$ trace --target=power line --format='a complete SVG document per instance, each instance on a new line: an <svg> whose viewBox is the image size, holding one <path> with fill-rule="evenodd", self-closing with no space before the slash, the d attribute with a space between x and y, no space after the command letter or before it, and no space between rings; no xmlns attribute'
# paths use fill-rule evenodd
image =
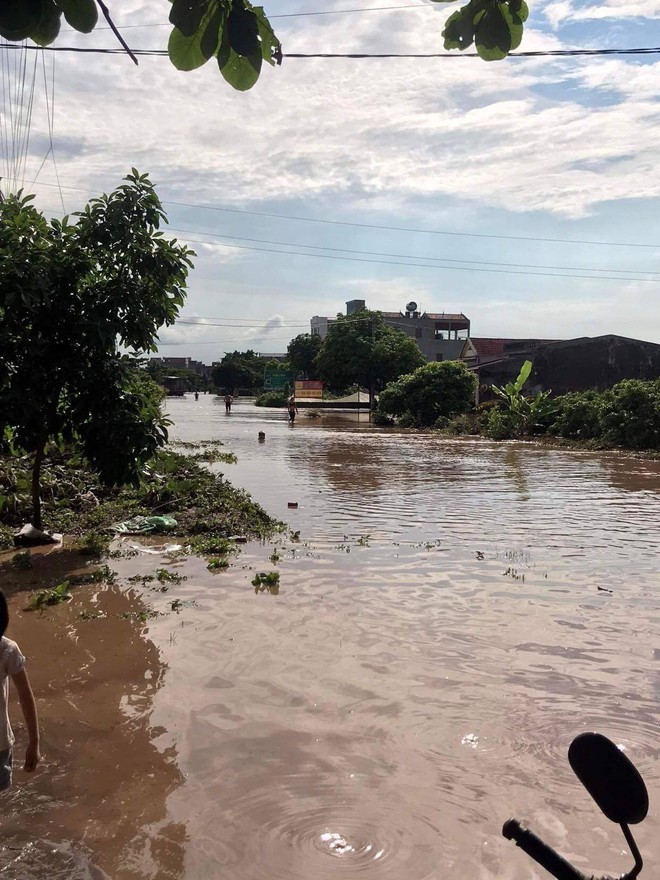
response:
<svg viewBox="0 0 660 880"><path fill-rule="evenodd" d="M185 230L169 227L168 231L179 234L205 235L216 238L223 238L232 240L297 248L301 247L305 248L366 256L371 256L417 260L423 260L443 263L488 266L495 266L520 269L530 269L549 270L565 272L590 272L623 274L628 273L637 274L660 275L660 271L648 270L600 268L588 267L526 264L475 260L382 252L376 252L318 245L312 245L238 236L222 233L209 232L198 230ZM563 277L584 277L580 275Z"/></svg>
<svg viewBox="0 0 660 880"><path fill-rule="evenodd" d="M257 216L290 221L410 233L456 237L566 244L573 245L577 244L597 246L641 248L660 250L660 243L623 242L610 240L594 240L511 235L496 233L480 233L379 224L301 216L271 212L234 208L196 203L184 202L172 199L162 198L161 202L166 205L249 216ZM62 185L62 189L95 195L98 191L85 188ZM40 186L57 187L58 184L40 181Z"/></svg>
<svg viewBox="0 0 660 880"><path fill-rule="evenodd" d="M433 8L425 4L419 4L411 5L406 5L355 8L351 9L327 10L281 14L269 15L269 20L274 19L319 16L387 11L402 10L423 10L427 11ZM121 30L173 26L171 22L160 22L126 25L119 25ZM94 32L108 30L112 30L109 27L103 26L94 28Z"/></svg>
<svg viewBox="0 0 660 880"><path fill-rule="evenodd" d="M364 259L357 257L318 253L308 253L300 251L265 248L247 245L227 244L220 242L210 242L183 236L183 240L191 243L268 253L274 253L332 260L429 269L448 271L479 272L525 276L560 278L571 278L592 280L629 281L658 283L658 279L638 278L623 276L614 278L603 275L577 275L562 273L556 273L529 271L516 271L508 269L491 269L480 267L432 265L425 263L419 263L394 260Z"/></svg>
<svg viewBox="0 0 660 880"><path fill-rule="evenodd" d="M281 59L398 59L420 59L443 58L447 59L470 58L481 58L477 52L443 53L281 53ZM585 57L631 55L649 55L660 54L660 47L636 47L632 48L539 50L508 53L507 58L566 57ZM31 50L88 54L120 55L125 56L127 50L117 47L36 46L26 45L26 49ZM132 55L144 57L168 57L168 50L144 49L131 49ZM17 48L17 43L6 43L6 48Z"/></svg>

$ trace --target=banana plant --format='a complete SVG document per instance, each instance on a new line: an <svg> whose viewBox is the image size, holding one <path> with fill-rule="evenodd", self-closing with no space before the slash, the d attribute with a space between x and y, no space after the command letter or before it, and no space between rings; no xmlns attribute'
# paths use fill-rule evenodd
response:
<svg viewBox="0 0 660 880"><path fill-rule="evenodd" d="M523 392L523 388L530 376L532 369L532 361L526 360L523 364L516 380L503 386L492 385L492 390L503 402L505 410L516 424L517 429L519 434L528 433L546 417L554 411L555 406L551 400L551 390L547 390L528 397Z"/></svg>

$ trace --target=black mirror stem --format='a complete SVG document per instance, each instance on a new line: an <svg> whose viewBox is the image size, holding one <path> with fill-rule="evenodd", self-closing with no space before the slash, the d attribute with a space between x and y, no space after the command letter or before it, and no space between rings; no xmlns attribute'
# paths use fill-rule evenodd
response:
<svg viewBox="0 0 660 880"><path fill-rule="evenodd" d="M613 878L608 875L600 878L593 878L593 880L634 880L639 874L643 866L643 861L641 855L628 825L622 823L620 826L622 830L635 861L634 867L628 872L618 878Z"/></svg>

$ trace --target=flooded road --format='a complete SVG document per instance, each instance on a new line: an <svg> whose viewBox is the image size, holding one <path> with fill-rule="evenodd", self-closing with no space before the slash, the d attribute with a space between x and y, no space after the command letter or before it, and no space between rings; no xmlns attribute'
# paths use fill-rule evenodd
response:
<svg viewBox="0 0 660 880"><path fill-rule="evenodd" d="M118 581L106 589L78 588L72 602L37 615L24 613L25 597L12 598L12 636L30 657L30 674L43 718L45 763L32 779L18 770L15 787L1 802L0 866L8 880L91 877L250 880L518 880L546 876L500 835L503 820L518 815L585 871L620 873L632 866L619 830L602 818L565 761L568 744L581 730L598 729L622 745L648 781L652 810L636 835L652 877L660 862L660 738L658 698L660 691L660 465L614 455L380 432L355 415L299 416L292 428L281 411L259 410L240 400L228 417L219 398L168 400L173 438L186 441L221 439L239 462L215 466L291 529L268 544L245 545L226 571L208 572L205 560L142 552L110 562ZM186 578L165 592L129 579L161 566ZM256 571L280 571L279 593L257 592L250 583Z"/></svg>

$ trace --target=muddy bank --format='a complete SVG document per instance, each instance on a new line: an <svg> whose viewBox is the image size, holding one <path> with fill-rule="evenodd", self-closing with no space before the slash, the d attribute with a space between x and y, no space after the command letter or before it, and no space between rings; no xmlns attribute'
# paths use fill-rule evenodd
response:
<svg viewBox="0 0 660 880"><path fill-rule="evenodd" d="M42 484L43 516L48 529L74 538L95 531L104 532L112 523L127 520L137 516L168 515L175 517L178 525L168 533L177 536L204 535L222 537L233 535L264 538L282 526L244 491L233 486L217 470L210 472L208 465L235 461L233 454L221 451L219 440L183 444L187 454L177 451L175 445L158 454L145 470L141 485L118 488L103 486L96 475L88 470L79 458L56 452L52 453L44 463ZM0 512L0 549L13 546L13 534L31 515L29 492L29 457L0 460L0 495L4 500Z"/></svg>

